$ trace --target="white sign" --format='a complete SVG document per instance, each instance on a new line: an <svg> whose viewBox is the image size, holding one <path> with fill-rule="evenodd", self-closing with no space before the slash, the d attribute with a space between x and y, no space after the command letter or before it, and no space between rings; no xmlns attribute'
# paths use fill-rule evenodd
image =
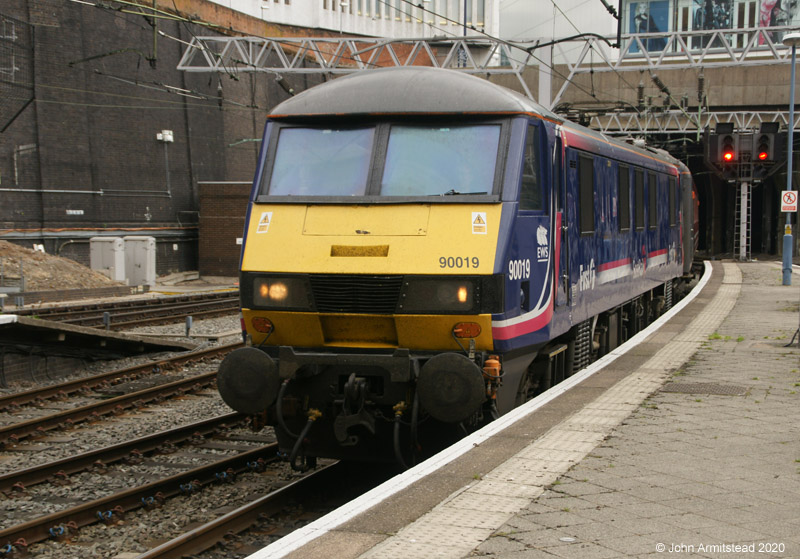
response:
<svg viewBox="0 0 800 559"><path fill-rule="evenodd" d="M257 226L256 233L262 234L263 233L267 233L272 219L272 212L262 212L262 213Z"/></svg>
<svg viewBox="0 0 800 559"><path fill-rule="evenodd" d="M798 195L797 191L789 190L791 191L782 191L781 198L781 212L797 212L797 199Z"/></svg>
<svg viewBox="0 0 800 559"><path fill-rule="evenodd" d="M487 234L487 216L486 212L472 212L472 234Z"/></svg>

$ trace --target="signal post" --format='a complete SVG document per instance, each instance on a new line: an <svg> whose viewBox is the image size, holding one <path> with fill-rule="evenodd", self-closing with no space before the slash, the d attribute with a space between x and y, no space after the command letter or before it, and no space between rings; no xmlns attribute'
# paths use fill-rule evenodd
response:
<svg viewBox="0 0 800 559"><path fill-rule="evenodd" d="M736 184L738 191L736 203L737 209L736 236L734 240L735 248L738 247L738 258L742 261L749 260L751 186L759 184L777 171L785 158L779 155L785 152L785 134L779 132L779 122L764 122L758 131L736 131L733 123L719 123L714 131L705 130L705 162L719 178L730 184Z"/></svg>

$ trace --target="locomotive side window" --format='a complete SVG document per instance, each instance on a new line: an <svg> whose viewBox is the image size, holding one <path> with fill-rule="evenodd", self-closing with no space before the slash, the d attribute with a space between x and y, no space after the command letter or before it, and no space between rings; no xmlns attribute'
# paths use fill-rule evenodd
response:
<svg viewBox="0 0 800 559"><path fill-rule="evenodd" d="M657 223L657 194L658 188L657 177L655 173L648 173L648 206L649 204L648 213L648 223L649 229L653 230L656 229Z"/></svg>
<svg viewBox="0 0 800 559"><path fill-rule="evenodd" d="M619 231L630 231L630 174L629 167L621 165L619 166L618 195L618 206Z"/></svg>
<svg viewBox="0 0 800 559"><path fill-rule="evenodd" d="M384 169L379 193L383 196L425 196L455 194L488 194L493 192L501 129L499 124L485 125L453 126L392 126L389 136Z"/></svg>
<svg viewBox="0 0 800 559"><path fill-rule="evenodd" d="M273 168L269 183L269 195L313 195L336 196L357 196L365 194L370 166L374 133L374 128L341 129L283 128L279 133ZM302 164L298 164L297 153L302 153Z"/></svg>
<svg viewBox="0 0 800 559"><path fill-rule="evenodd" d="M668 186L669 222L670 226L675 226L677 223L677 217L676 194L677 186L676 181L674 177L669 177Z"/></svg>
<svg viewBox="0 0 800 559"><path fill-rule="evenodd" d="M635 217L635 224L636 230L644 230L644 172L640 169L635 169L635 191L634 195Z"/></svg>
<svg viewBox="0 0 800 559"><path fill-rule="evenodd" d="M594 220L595 201L594 176L594 161L592 157L584 155L579 155L579 206L581 234L593 234L595 229Z"/></svg>
<svg viewBox="0 0 800 559"><path fill-rule="evenodd" d="M542 210L543 206L539 162L538 156L540 147L538 128L533 125L529 125L527 133L520 190L520 203L519 208L522 210Z"/></svg>

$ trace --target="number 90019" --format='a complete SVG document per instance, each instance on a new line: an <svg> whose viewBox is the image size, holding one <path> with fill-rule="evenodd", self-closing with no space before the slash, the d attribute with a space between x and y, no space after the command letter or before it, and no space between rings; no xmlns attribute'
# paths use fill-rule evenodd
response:
<svg viewBox="0 0 800 559"><path fill-rule="evenodd" d="M452 268L459 269L466 268L466 269L479 267L479 257L463 257L459 256L455 257L451 256L447 257L441 256L443 257L439 257L439 262L440 268Z"/></svg>

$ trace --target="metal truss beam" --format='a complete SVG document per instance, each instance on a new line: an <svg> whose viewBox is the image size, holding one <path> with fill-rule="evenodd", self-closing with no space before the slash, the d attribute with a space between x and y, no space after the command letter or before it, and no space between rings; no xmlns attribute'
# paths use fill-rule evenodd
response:
<svg viewBox="0 0 800 559"><path fill-rule="evenodd" d="M793 28L785 27L652 33L621 36L621 49L613 49L606 40L591 36L585 38L582 49L575 62L568 62L569 74L553 101L554 106L559 103L577 75L612 71L616 73L667 70L697 70L709 68L734 68L786 64L791 64L791 50L775 39ZM739 112L706 112L700 115L690 115L680 109L647 112L611 113L591 118L591 126L610 134L689 133L698 131L708 125L713 126L719 122L734 122L740 130L756 128L762 122L780 122L786 125L789 120L788 112L763 112L743 110ZM567 61L563 43L555 46Z"/></svg>
<svg viewBox="0 0 800 559"><path fill-rule="evenodd" d="M484 76L499 75L516 75L523 92L531 99L535 98L521 74L533 56L502 40L484 37L395 39L375 38L273 38L206 36L192 38L177 68L189 72L265 72L279 74L342 74L381 67L419 65L447 68ZM790 64L791 51L775 39L793 28L787 27L652 33L622 36L620 50L609 45L617 39L589 36L579 39L583 44L580 54L567 64L569 75L552 101L552 106L557 105L577 76L594 72L624 72L756 66ZM734 122L739 130L758 128L761 122L779 122L788 126L788 112L704 112L699 115L677 109L651 110L644 112L613 112L591 117L590 126L608 134L638 135L652 133L689 135L720 122ZM568 60L568 41L554 45L556 59Z"/></svg>
<svg viewBox="0 0 800 559"><path fill-rule="evenodd" d="M639 113L625 112L613 112L602 115L595 115L590 118L590 127L610 135L673 134L682 136L701 133L707 127L714 129L716 124L732 122L737 131L758 130L762 122L777 122L788 128L789 117L788 110L784 112L758 112L744 111L734 112L710 111L699 114L673 109L656 112ZM795 119L794 128L799 128L800 116Z"/></svg>
<svg viewBox="0 0 800 559"><path fill-rule="evenodd" d="M193 37L177 68L189 72L221 72L234 74L240 72L267 72L279 74L342 74L381 67L420 65L455 69L468 73L484 75L515 75L526 95L534 98L522 76L526 63L514 61L520 51L503 41L487 38L466 38L450 39L432 38L391 40L383 38L263 38L253 37ZM501 59L510 65L500 66Z"/></svg>

